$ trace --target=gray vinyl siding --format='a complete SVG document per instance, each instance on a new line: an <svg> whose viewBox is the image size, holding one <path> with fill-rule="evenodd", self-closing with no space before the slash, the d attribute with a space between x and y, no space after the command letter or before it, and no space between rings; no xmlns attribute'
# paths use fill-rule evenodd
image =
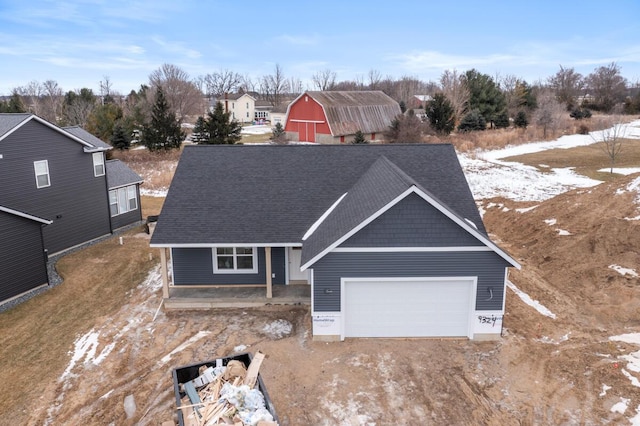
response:
<svg viewBox="0 0 640 426"><path fill-rule="evenodd" d="M340 247L437 247L480 246L484 244L416 194L410 194L361 230L343 243Z"/></svg>
<svg viewBox="0 0 640 426"><path fill-rule="evenodd" d="M42 224L38 222L3 212L0 213L0 302L21 294L42 285L47 284L48 280L44 250L42 242L41 229Z"/></svg>
<svg viewBox="0 0 640 426"><path fill-rule="evenodd" d="M172 248L171 253L172 257L174 285L243 285L266 284L265 253L264 248L258 248L258 273L254 274L235 273L231 274L214 274L213 265L213 253L211 248ZM276 275L273 280L273 284L284 284L285 280L285 253L284 248L272 248L272 272Z"/></svg>
<svg viewBox="0 0 640 426"><path fill-rule="evenodd" d="M340 312L340 278L355 277L436 277L477 276L477 292L475 306L477 310L502 310L505 273L508 263L492 251L482 252L444 252L440 253L426 252L376 253L329 253L314 265L314 311L319 312ZM492 289L493 299L490 295L488 288ZM328 288L331 293L325 293Z"/></svg>
<svg viewBox="0 0 640 426"><path fill-rule="evenodd" d="M121 214L111 217L111 225L114 230L142 220L142 215L141 211L140 200L139 185L136 185L137 209Z"/></svg>
<svg viewBox="0 0 640 426"><path fill-rule="evenodd" d="M105 176L94 177L92 154L83 152L83 145L32 119L0 142L0 181L2 185L0 196L0 204L21 211L26 211L36 216L51 219L53 223L44 228L45 249L51 254L104 235L109 234L111 230L107 188ZM35 182L34 161L47 160L51 186L38 189Z"/></svg>
<svg viewBox="0 0 640 426"><path fill-rule="evenodd" d="M274 274L272 281L273 284L282 284L282 285L286 283L286 273L285 266L286 268L285 257L285 247L275 247L271 249L272 265L272 274Z"/></svg>

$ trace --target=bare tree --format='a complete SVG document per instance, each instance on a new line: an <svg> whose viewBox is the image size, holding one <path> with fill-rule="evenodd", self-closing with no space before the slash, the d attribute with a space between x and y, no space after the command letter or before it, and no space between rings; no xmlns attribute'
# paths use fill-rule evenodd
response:
<svg viewBox="0 0 640 426"><path fill-rule="evenodd" d="M460 121L466 109L470 96L469 90L464 81L463 75L458 73L456 69L452 70L445 70L440 78L440 83L442 91L453 107L456 123Z"/></svg>
<svg viewBox="0 0 640 426"><path fill-rule="evenodd" d="M421 143L425 126L415 114L410 109L407 114L400 114L392 120L391 124L387 130L383 134L386 141L390 143Z"/></svg>
<svg viewBox="0 0 640 426"><path fill-rule="evenodd" d="M249 92L255 92L256 90L256 82L254 82L252 78L247 74L245 74L245 75L241 77L241 81L238 88L239 91L244 93Z"/></svg>
<svg viewBox="0 0 640 426"><path fill-rule="evenodd" d="M612 127L604 130L601 132L602 138L602 149L609 158L610 160L610 173L612 173L617 159L623 147L624 136L626 132L626 125L620 123L620 118L614 118ZM592 139L596 142L599 141L591 134Z"/></svg>
<svg viewBox="0 0 640 426"><path fill-rule="evenodd" d="M287 93L289 90L289 83L286 78L282 69L279 64L275 65L274 73L269 75L263 76L260 81L260 89L261 93L272 105L277 107L282 101L283 94Z"/></svg>
<svg viewBox="0 0 640 426"><path fill-rule="evenodd" d="M382 80L382 78L381 74L378 70L372 69L368 71L369 89L370 90L380 90L380 84Z"/></svg>
<svg viewBox="0 0 640 426"><path fill-rule="evenodd" d="M56 123L62 118L63 91L56 81L52 80L47 80L42 85L42 97L40 111L41 117L53 123Z"/></svg>
<svg viewBox="0 0 640 426"><path fill-rule="evenodd" d="M329 69L318 71L312 76L312 80L314 85L317 89L322 91L331 90L335 87L336 83L336 72Z"/></svg>
<svg viewBox="0 0 640 426"><path fill-rule="evenodd" d="M400 80L396 81L394 85L394 89L391 97L399 102L399 101L403 101L408 104L414 95L422 95L426 94L427 89L425 84L420 80L416 78L407 76L403 76ZM409 107L413 107L410 104Z"/></svg>
<svg viewBox="0 0 640 426"><path fill-rule="evenodd" d="M39 116L41 108L41 97L43 94L43 88L41 84L37 81L33 80L26 85L15 88L14 91L19 94L22 99L23 103L29 112Z"/></svg>
<svg viewBox="0 0 640 426"><path fill-rule="evenodd" d="M300 79L296 77L290 77L288 82L289 92L291 94L296 95L300 94L305 91L304 86L301 79Z"/></svg>
<svg viewBox="0 0 640 426"><path fill-rule="evenodd" d="M565 68L560 64L560 70L555 75L548 78L548 83L551 89L553 90L558 101L565 104L569 108L573 107L578 96L584 86L584 80L582 75L574 70L574 68Z"/></svg>
<svg viewBox="0 0 640 426"><path fill-rule="evenodd" d="M538 96L538 107L535 112L534 118L535 122L543 128L543 138L546 138L548 131L555 131L560 123L563 115L566 115L565 109L553 93L547 90L548 91L542 91Z"/></svg>
<svg viewBox="0 0 640 426"><path fill-rule="evenodd" d="M204 76L204 90L208 97L219 97L225 93L233 93L237 91L242 81L242 76L235 72L225 69Z"/></svg>
<svg viewBox="0 0 640 426"><path fill-rule="evenodd" d="M614 61L606 66L602 66L595 69L593 73L589 74L586 79L586 84L590 91L595 98L595 104L600 110L609 111L619 102L623 102L626 92L627 81L620 73L620 68Z"/></svg>
<svg viewBox="0 0 640 426"><path fill-rule="evenodd" d="M104 105L106 103L112 103L114 100L112 96L112 83L109 76L103 76L103 81L102 79L99 83L101 103Z"/></svg>
<svg viewBox="0 0 640 426"><path fill-rule="evenodd" d="M181 122L187 115L200 115L204 110L204 101L202 93L184 70L172 64L163 64L160 68L151 73L149 77L150 86L152 87L151 94L155 93L157 88L161 87L171 109L176 115Z"/></svg>

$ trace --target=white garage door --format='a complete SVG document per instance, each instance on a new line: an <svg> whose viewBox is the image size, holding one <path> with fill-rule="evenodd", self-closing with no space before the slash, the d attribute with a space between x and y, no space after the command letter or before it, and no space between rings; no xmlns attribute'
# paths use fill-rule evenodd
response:
<svg viewBox="0 0 640 426"><path fill-rule="evenodd" d="M461 336L470 337L470 315L473 308L475 282L474 278L438 279L374 279L344 279L342 289L342 307L344 330L344 337L444 337Z"/></svg>

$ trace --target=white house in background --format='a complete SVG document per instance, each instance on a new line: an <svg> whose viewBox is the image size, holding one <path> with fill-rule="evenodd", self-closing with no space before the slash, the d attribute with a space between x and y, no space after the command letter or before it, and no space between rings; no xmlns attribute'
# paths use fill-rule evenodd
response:
<svg viewBox="0 0 640 426"><path fill-rule="evenodd" d="M234 94L225 94L218 99L218 102L222 104L225 111L230 112L230 119L234 119L241 123L252 123L255 117L255 109L256 99L251 95L244 93L238 93Z"/></svg>

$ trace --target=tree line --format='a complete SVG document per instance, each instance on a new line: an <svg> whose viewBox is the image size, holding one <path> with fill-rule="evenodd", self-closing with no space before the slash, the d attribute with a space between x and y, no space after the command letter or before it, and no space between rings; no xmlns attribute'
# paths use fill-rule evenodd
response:
<svg viewBox="0 0 640 426"><path fill-rule="evenodd" d="M79 125L118 148L125 150L136 137L153 149L168 149L179 147L184 135L180 125L186 121L198 123L198 134L208 139L202 143L221 143L214 126L225 111L210 111L209 105L226 93L247 93L274 106L281 106L305 90L380 90L399 102L403 115L396 118L388 132L388 138L407 138L406 132L419 125L420 121L411 111L423 109L431 129L438 134L448 134L455 130L466 131L513 126L525 127L533 121L547 130L559 111L567 111L576 119L585 118L593 111L636 114L640 111L640 88L622 76L620 67L615 62L598 68L584 77L573 68L561 66L557 72L545 80L530 83L514 75L492 76L473 69L462 72L446 69L436 82L405 76L398 79L388 76L384 77L376 70L369 71L367 75L351 80L338 81L336 72L329 69L319 70L311 78L310 86L306 87L300 79L286 76L281 66L276 64L272 73L255 79L224 69L194 78L176 65L164 64L149 75L148 81L126 95L114 91L112 82L105 76L99 84L99 94L88 88L64 91L56 81L48 80L42 83L35 81L13 89L10 95L0 100L0 112L31 112L53 123L63 126ZM237 140L237 125L223 130L225 143ZM416 102L416 94L430 96L425 102Z"/></svg>

